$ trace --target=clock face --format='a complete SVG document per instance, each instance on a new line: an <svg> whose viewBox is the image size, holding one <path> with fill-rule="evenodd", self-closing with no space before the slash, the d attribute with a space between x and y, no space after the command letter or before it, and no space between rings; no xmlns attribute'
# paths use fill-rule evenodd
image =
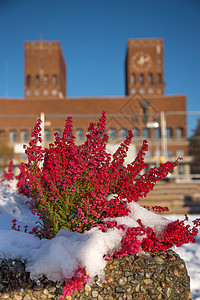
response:
<svg viewBox="0 0 200 300"><path fill-rule="evenodd" d="M134 70L135 69L137 71L146 71L151 67L152 63L152 59L150 55L147 53L142 51L134 54L131 59L131 64Z"/></svg>

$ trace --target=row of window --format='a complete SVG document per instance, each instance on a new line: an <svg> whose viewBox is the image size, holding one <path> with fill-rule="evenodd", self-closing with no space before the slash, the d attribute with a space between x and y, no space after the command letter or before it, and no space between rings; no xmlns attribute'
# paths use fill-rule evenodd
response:
<svg viewBox="0 0 200 300"><path fill-rule="evenodd" d="M110 140L115 140L118 138L122 140L124 140L126 137L128 133L128 129L124 128L121 128L119 132L119 138L117 133L117 129L113 127L108 129L108 133ZM20 131L20 141L25 142L27 142L29 138L28 135L28 129L24 129ZM77 128L75 131L75 135L77 140L80 141L84 139L84 130L81 128ZM9 141L16 142L17 140L17 131L14 129L9 131ZM184 135L183 128L178 126L175 130L175 137L178 138L182 138ZM161 137L161 132L160 128L153 128L153 138L156 139L160 139ZM143 128L141 134L142 132L142 137L146 139L150 138L150 128ZM45 129L44 134L44 140L46 141L50 141L51 139L51 134L49 129ZM166 138L171 139L173 136L173 131L171 127L167 127L169 128L166 128ZM140 132L139 128L136 127L132 129L132 131L135 139L140 137ZM57 132L60 137L62 133L60 129L57 129L53 132Z"/></svg>
<svg viewBox="0 0 200 300"><path fill-rule="evenodd" d="M59 92L55 89L51 90L51 91L46 89L45 88L42 92L43 95L46 96L50 94L51 92L51 95L56 96L58 93ZM39 90L34 90L34 93L33 94L36 96L38 96L42 93L40 93L41 91ZM27 96L31 96L32 94L32 91L31 90L27 90L26 93Z"/></svg>
<svg viewBox="0 0 200 300"><path fill-rule="evenodd" d="M172 153L174 152L170 149L168 149L167 152L167 157L171 157L173 156L180 157L184 157L184 151L185 150L181 149L176 150L176 153ZM162 155L162 153L160 149L157 149L152 153L151 149L150 151L149 149L146 153L146 157L151 157L152 154L155 157L161 157Z"/></svg>
<svg viewBox="0 0 200 300"><path fill-rule="evenodd" d="M151 87L150 88L146 88L146 89L142 87L142 88L139 89L139 93L142 94L146 94L144 93L149 94L154 94L152 93L160 94L162 93L162 89L158 88L157 90L157 88L155 89ZM131 88L131 94L136 94L138 90L136 89L138 88L133 87L135 88Z"/></svg>
<svg viewBox="0 0 200 300"><path fill-rule="evenodd" d="M19 138L21 142L28 142L30 138L28 134L28 130L27 129L23 129L20 131L20 135ZM14 129L9 131L9 141L12 142L16 142L17 140L17 131ZM49 141L51 140L51 136L50 131L49 129L45 129L44 134L44 139L45 141ZM55 133L56 131L61 138L61 131L60 129L56 129L54 132Z"/></svg>
<svg viewBox="0 0 200 300"><path fill-rule="evenodd" d="M39 88L41 85L41 79L42 79L39 74L34 77L30 75L27 75L26 80L26 86L27 88L31 88L33 86L37 88ZM52 74L52 78L49 78L49 75L44 75L43 77L43 81L44 87L49 87L49 85L56 87L58 83L58 77L55 73L53 76Z"/></svg>
<svg viewBox="0 0 200 300"><path fill-rule="evenodd" d="M134 72L131 76L131 85L135 85L137 84L137 80L139 80L140 85L144 85L144 83L148 82L148 84L152 85L156 83L159 84L163 83L162 82L162 74L160 73L156 74L156 81L152 73L150 73L149 72L148 77L143 74L144 73L139 74L139 78L137 78L137 76Z"/></svg>
<svg viewBox="0 0 200 300"><path fill-rule="evenodd" d="M113 140L117 139L117 129L115 128L110 128L108 132L109 137L112 141ZM182 138L184 134L183 129L182 127L177 127L175 130L175 137L178 138ZM160 139L161 137L161 129L159 128L153 128L153 138L156 139ZM142 137L146 139L150 138L150 128L143 128L142 131ZM126 138L128 131L126 128L121 128L120 131L120 139L122 139L122 140ZM167 139L171 139L173 136L173 131L171 127L167 127L169 128L166 128L166 137ZM140 137L140 130L136 127L132 129L132 131L135 139Z"/></svg>

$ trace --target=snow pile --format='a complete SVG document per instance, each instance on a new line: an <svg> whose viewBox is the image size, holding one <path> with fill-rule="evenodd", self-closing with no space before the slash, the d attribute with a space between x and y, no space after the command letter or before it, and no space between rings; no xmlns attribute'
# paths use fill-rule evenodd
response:
<svg viewBox="0 0 200 300"><path fill-rule="evenodd" d="M115 228L111 228L106 232L102 232L97 228L94 228L81 234L72 232L66 229L60 230L55 238L51 240L44 239L40 240L36 237L22 232L11 230L0 230L0 257L19 258L24 261L27 260L27 270L30 271L32 278L37 278L45 274L50 280L59 281L65 278L71 278L78 267L82 267L86 268L87 273L92 277L96 275L102 277L104 268L106 263L104 259L105 254L112 255L116 250L120 250L120 245L124 232ZM26 223L30 218L30 210L24 204L27 199L23 196L19 196L16 191L14 184L9 188L3 183L0 196L0 212L5 215L10 215L11 219L16 218L20 221ZM138 226L137 220L140 219L146 226L150 226L154 229L156 234L161 235L166 226L170 221L160 216L154 214L141 207L136 203L127 204L131 212L129 216L115 219L118 223L133 227ZM33 220L30 220L33 226Z"/></svg>
<svg viewBox="0 0 200 300"><path fill-rule="evenodd" d="M33 247L30 252L30 256L27 261L27 270L30 271L32 278L37 278L44 274L52 281L60 281L66 278L71 278L79 267L85 267L88 274L92 277L96 275L102 276L102 273L106 263L103 258L104 254L108 252L112 252L119 247L122 234L116 229L111 229L105 233L101 232L96 228L82 234L78 233L73 233L68 230L63 229L59 231L56 237L51 240L41 240L39 247Z"/></svg>

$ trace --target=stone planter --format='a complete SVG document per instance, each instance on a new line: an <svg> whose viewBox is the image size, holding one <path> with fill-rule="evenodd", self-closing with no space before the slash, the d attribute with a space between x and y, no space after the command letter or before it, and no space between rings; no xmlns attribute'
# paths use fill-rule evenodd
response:
<svg viewBox="0 0 200 300"><path fill-rule="evenodd" d="M111 300L117 299L119 300L126 299L143 300L154 299L189 300L193 298L190 292L190 279L188 275L184 261L172 250L164 252L160 252L147 257L146 256L138 257L133 255L126 257L115 258L111 261L108 261L105 270L105 281L102 285L96 277L93 283L90 287L87 283L82 291L75 291L73 295L65 299L83 299L102 300L100 299ZM36 282L31 281L29 277L29 273L25 272L25 265L18 261L1 261L0 277L1 281L0 290L0 299L16 300L49 299L61 299L62 286L58 285L43 278ZM7 262L7 271L3 272L3 264L5 268ZM6 274L10 274L10 278L6 278Z"/></svg>

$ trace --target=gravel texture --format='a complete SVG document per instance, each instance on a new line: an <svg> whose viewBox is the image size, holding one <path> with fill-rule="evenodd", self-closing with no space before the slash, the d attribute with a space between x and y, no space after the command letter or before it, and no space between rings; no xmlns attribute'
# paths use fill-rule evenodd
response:
<svg viewBox="0 0 200 300"><path fill-rule="evenodd" d="M184 261L171 249L166 252L161 252L153 254L150 256L139 257L132 255L125 257L116 258L111 261L108 261L105 270L105 281L101 283L96 276L93 283L85 285L82 291L75 291L73 295L65 297L68 300L72 299L111 300L116 299L120 300L124 299L145 300L154 299L189 300L193 298L190 292L190 279L188 275ZM62 297L62 285L49 281L44 277L35 282L30 279L29 273L25 271L25 264L18 260L2 260L0 262L0 299L15 300L55 299L58 300Z"/></svg>

